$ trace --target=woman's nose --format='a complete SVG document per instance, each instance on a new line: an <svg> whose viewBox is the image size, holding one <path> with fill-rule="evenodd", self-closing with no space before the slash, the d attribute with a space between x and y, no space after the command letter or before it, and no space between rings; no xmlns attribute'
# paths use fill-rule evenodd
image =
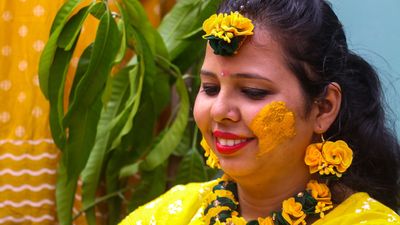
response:
<svg viewBox="0 0 400 225"><path fill-rule="evenodd" d="M214 121L218 122L222 122L227 121L236 122L240 120L240 113L238 103L233 97L226 94L222 92L220 92L213 103L211 109L211 116Z"/></svg>

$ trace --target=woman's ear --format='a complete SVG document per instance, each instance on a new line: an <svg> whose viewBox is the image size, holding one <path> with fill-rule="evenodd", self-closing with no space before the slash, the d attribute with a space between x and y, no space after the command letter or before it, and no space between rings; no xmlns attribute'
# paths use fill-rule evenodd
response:
<svg viewBox="0 0 400 225"><path fill-rule="evenodd" d="M320 134L326 132L335 120L340 110L342 94L341 96L341 89L340 85L335 82L332 82L326 86L325 96L318 99L313 103L313 107L316 111L316 115L314 127L314 132Z"/></svg>

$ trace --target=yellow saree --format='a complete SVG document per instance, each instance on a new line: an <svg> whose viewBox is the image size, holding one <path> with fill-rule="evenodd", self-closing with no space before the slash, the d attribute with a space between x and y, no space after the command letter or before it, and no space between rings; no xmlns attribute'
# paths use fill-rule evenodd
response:
<svg viewBox="0 0 400 225"><path fill-rule="evenodd" d="M163 195L145 205L140 207L125 218L119 225L166 225L170 224L179 225L200 225L204 224L201 219L203 209L202 205L203 199L211 190L216 183L216 180L204 183L193 183L186 185L180 185L176 186ZM373 199L366 193L361 192L352 195L342 203L336 207L322 219L317 220L313 225L346 225L365 224L369 225L396 224L400 224L400 217L393 211L379 202Z"/></svg>

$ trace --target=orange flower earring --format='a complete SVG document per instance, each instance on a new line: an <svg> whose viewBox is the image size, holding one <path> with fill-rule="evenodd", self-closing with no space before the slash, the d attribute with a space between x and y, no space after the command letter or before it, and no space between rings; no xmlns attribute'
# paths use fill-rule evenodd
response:
<svg viewBox="0 0 400 225"><path fill-rule="evenodd" d="M218 158L213 151L204 138L205 137L203 137L200 144L203 148L205 151L204 155L205 155L206 159L207 157L206 163L209 167L214 168L220 169L221 168L219 163L219 159Z"/></svg>
<svg viewBox="0 0 400 225"><path fill-rule="evenodd" d="M342 140L339 140L334 142L330 141L325 141L321 134L322 143L313 143L307 147L304 161L309 167L310 174L318 173L323 176L336 175L334 176L341 177L344 172L349 168L352 162L353 158L353 153L352 149L348 146L346 142Z"/></svg>

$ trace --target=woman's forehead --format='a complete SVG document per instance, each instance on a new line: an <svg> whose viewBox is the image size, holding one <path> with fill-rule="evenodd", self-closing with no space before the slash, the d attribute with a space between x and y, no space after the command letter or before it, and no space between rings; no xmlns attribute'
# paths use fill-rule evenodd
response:
<svg viewBox="0 0 400 225"><path fill-rule="evenodd" d="M222 69L234 69L238 68L243 69L251 69L251 67L262 67L273 64L276 66L279 64L286 66L286 62L283 53L282 49L278 42L273 39L271 35L265 30L258 30L259 32L252 36L247 38L239 49L237 53L231 56L223 56L214 54L213 50L208 44L207 46L205 58L203 68L208 69L217 68Z"/></svg>

